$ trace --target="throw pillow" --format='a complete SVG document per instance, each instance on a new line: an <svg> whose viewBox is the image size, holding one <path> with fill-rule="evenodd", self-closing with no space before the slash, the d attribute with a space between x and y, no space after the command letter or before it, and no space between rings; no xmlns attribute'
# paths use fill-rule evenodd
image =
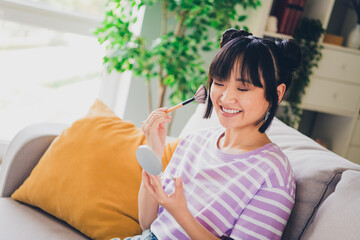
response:
<svg viewBox="0 0 360 240"><path fill-rule="evenodd" d="M354 240L359 239L360 233L360 218L359 214L360 190L360 172L358 171L348 170L342 173L342 177L335 190L320 206L314 220L302 239L306 240L317 239L321 239L332 240L339 239Z"/></svg>
<svg viewBox="0 0 360 240"><path fill-rule="evenodd" d="M19 201L38 207L60 219L66 222L86 235L93 239L109 239L115 237L126 237L141 233L138 221L137 196L141 180L141 168L137 162L135 152L139 145L146 144L146 140L142 131L133 124L119 118L98 99L85 117L75 122L59 136L54 140L30 175L20 187L13 193L12 198ZM165 167L168 163L177 144L176 142L167 146L162 160Z"/></svg>

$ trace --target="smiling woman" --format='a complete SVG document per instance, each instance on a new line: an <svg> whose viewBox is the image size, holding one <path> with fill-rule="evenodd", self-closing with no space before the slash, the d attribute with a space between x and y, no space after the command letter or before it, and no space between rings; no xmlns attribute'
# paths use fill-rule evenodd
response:
<svg viewBox="0 0 360 240"><path fill-rule="evenodd" d="M181 140L164 172L165 176L174 176L174 182L167 179L162 183L158 177L143 171L141 187L139 193L139 223L144 232L142 236L129 237L125 240L147 239L280 239L293 207L295 199L295 179L290 163L279 147L268 138L265 132L274 117L277 106L292 78L292 73L298 68L301 56L299 47L292 40L274 41L254 37L247 32L230 29L223 33L220 49L211 63L208 78L209 97L205 117L210 117L213 107L219 119L221 127L203 129L190 133ZM164 124L172 121L165 108L161 108L152 112L142 126L149 147L159 156L163 155L166 133Z"/></svg>

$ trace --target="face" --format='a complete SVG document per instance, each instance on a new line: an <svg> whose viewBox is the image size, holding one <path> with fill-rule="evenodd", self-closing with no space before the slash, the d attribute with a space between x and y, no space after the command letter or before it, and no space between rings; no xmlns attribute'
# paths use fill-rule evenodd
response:
<svg viewBox="0 0 360 240"><path fill-rule="evenodd" d="M262 119L269 108L269 104L265 98L265 89L251 85L251 84L240 81L241 75L236 71L232 71L230 78L226 81L221 81L218 79L214 78L211 88L210 97L220 122L226 129L258 129L262 124L256 125ZM260 80L264 83L263 79Z"/></svg>

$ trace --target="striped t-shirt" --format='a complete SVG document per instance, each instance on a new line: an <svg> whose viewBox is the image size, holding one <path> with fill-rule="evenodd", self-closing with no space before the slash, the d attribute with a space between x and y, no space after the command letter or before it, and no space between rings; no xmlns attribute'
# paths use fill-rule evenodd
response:
<svg viewBox="0 0 360 240"><path fill-rule="evenodd" d="M218 139L224 132L224 128L213 128L215 129L202 130L187 136L179 143L168 166L163 175L174 177L182 176L184 193L188 203L188 208L195 218L207 229L217 237L228 236L234 239L281 239L282 233L288 219L294 203L295 195L295 179L289 161L276 144L272 143L267 144L260 148L243 154L231 154L225 153L218 149L217 144ZM185 240L190 238L171 215L160 205L157 217L151 226L151 230L159 240L171 239L176 240ZM166 178L163 184L165 192L169 194L174 192L174 182Z"/></svg>

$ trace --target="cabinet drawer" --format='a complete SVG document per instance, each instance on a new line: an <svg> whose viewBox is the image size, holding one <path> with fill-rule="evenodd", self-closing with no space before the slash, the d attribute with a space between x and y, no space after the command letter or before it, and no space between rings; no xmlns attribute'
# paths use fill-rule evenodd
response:
<svg viewBox="0 0 360 240"><path fill-rule="evenodd" d="M347 155L347 159L358 164L360 164L360 147L350 147L349 151Z"/></svg>
<svg viewBox="0 0 360 240"><path fill-rule="evenodd" d="M313 77L310 83L302 100L302 104L304 109L314 110L342 115L352 115L357 113L360 99L360 87L351 84L347 84L330 81L322 79L317 77Z"/></svg>
<svg viewBox="0 0 360 240"><path fill-rule="evenodd" d="M351 53L338 51L333 49L323 48L322 53L323 57L319 63L319 67L314 70L314 76L320 76L326 78L336 79L340 81L345 81L360 84L360 54Z"/></svg>
<svg viewBox="0 0 360 240"><path fill-rule="evenodd" d="M358 120L356 125L355 132L352 138L351 144L354 145L356 145L360 146L360 120Z"/></svg>

